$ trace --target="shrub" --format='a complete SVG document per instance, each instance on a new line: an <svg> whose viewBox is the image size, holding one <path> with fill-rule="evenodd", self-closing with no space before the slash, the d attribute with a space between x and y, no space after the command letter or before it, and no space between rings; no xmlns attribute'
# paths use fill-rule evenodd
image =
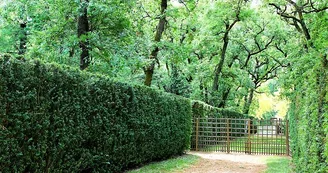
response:
<svg viewBox="0 0 328 173"><path fill-rule="evenodd" d="M214 107L203 102L197 101L193 101L192 106L193 118L207 117L216 118L242 118L246 119L249 118L253 118L253 117L234 111L231 110Z"/></svg>
<svg viewBox="0 0 328 173"><path fill-rule="evenodd" d="M328 134L325 130L325 122L328 122L328 118L327 113L320 115L318 111L318 105L316 97L318 96L316 91L306 91L307 92L301 91L304 92L304 96L300 97L299 93L295 93L295 94L292 98L292 102L288 112L289 127L290 137L290 147L293 160L295 167L296 172L304 172L327 173L328 171L327 133ZM327 111L328 105L324 105ZM308 88L310 90L313 88Z"/></svg>
<svg viewBox="0 0 328 173"><path fill-rule="evenodd" d="M113 81L107 77L88 73L54 64L46 64L36 60L31 61L21 60L0 56L0 172L119 172L127 168L155 160L159 160L183 153L189 147L191 130L191 102L186 99L161 92L142 86L131 86L127 84Z"/></svg>

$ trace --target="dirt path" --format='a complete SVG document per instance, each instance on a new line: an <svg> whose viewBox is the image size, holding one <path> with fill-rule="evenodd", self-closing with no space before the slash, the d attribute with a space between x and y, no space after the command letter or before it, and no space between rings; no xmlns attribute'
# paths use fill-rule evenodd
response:
<svg viewBox="0 0 328 173"><path fill-rule="evenodd" d="M251 155L241 154L226 154L216 153L190 152L189 154L197 155L201 157L199 161L194 165L182 171L176 173L263 173L266 169L266 160L271 157L276 157L274 156Z"/></svg>

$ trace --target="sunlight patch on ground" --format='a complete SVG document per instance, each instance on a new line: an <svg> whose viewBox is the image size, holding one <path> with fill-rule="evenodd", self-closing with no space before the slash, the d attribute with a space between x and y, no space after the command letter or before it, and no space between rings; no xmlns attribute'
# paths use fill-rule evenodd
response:
<svg viewBox="0 0 328 173"><path fill-rule="evenodd" d="M262 164L266 164L267 159L273 159L279 157L277 156L259 155L240 154L235 154L233 153L229 154L213 152L190 152L189 154L195 155L200 157L204 159L217 160L222 160L236 162L243 163ZM281 157L283 157L282 155Z"/></svg>

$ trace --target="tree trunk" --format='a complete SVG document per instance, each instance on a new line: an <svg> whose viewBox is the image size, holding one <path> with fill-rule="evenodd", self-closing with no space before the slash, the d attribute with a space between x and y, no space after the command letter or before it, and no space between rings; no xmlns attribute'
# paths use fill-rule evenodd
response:
<svg viewBox="0 0 328 173"><path fill-rule="evenodd" d="M87 37L89 32L88 10L88 8L89 0L81 0L80 2L81 10L82 14L79 15L78 20L78 30L79 46L81 50L80 59L80 69L83 70L88 67L90 63L89 46L89 42L87 38L83 38L82 36Z"/></svg>
<svg viewBox="0 0 328 173"><path fill-rule="evenodd" d="M204 91L204 95L205 103L210 104L209 98L209 94L207 86L205 86Z"/></svg>
<svg viewBox="0 0 328 173"><path fill-rule="evenodd" d="M144 85L149 86L151 86L154 71L155 63L156 58L157 60L158 51L159 53L159 48L156 44L156 46L152 51L149 57L150 61L151 60L153 61L148 66L144 68L145 76L145 78ZM157 43L160 42L163 33L165 29L165 25L166 21L165 12L167 8L167 1L169 0L162 0L161 3L161 17L160 19L157 27L154 41Z"/></svg>
<svg viewBox="0 0 328 173"><path fill-rule="evenodd" d="M18 54L21 55L25 54L26 50L27 37L26 26L27 28L27 23L25 22L21 23L20 24L20 28L21 32L20 37L20 43L19 47Z"/></svg>
<svg viewBox="0 0 328 173"><path fill-rule="evenodd" d="M225 57L227 49L229 42L229 31L226 31L224 35L223 41L224 40L223 48L221 54L220 62L218 64L215 69L213 84L213 88L211 89L214 91L218 91L218 89L219 75L221 74L223 66L225 59Z"/></svg>
<svg viewBox="0 0 328 173"><path fill-rule="evenodd" d="M244 107L243 113L245 114L249 114L250 107L253 99L254 93L254 89L250 89L250 91L247 97L248 98L244 100L247 100Z"/></svg>
<svg viewBox="0 0 328 173"><path fill-rule="evenodd" d="M221 54L221 58L219 63L216 67L214 74L214 77L212 89L214 91L218 91L218 87L219 77L222 71L223 66L225 59L227 49L229 42L229 33L233 27L239 20L239 12L241 11L237 11L236 16L236 18L231 24L227 23L226 26L226 30L223 39L224 42Z"/></svg>
<svg viewBox="0 0 328 173"><path fill-rule="evenodd" d="M228 86L228 89L227 86L222 96L222 98L218 106L220 108L224 108L226 104L226 102L228 98L229 94L231 90L231 87L233 86ZM234 56L232 60L228 65L228 66L230 70L234 62L238 57L239 56Z"/></svg>
<svg viewBox="0 0 328 173"><path fill-rule="evenodd" d="M218 106L220 108L224 108L226 104L226 102L228 98L231 88L231 87L227 89L226 89L222 96L222 100L220 102Z"/></svg>

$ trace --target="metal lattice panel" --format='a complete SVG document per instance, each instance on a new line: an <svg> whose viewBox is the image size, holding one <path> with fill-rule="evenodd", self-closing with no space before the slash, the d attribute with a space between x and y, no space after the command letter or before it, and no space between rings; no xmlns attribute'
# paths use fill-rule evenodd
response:
<svg viewBox="0 0 328 173"><path fill-rule="evenodd" d="M288 121L279 119L263 120L240 119L224 118L195 118L193 121L193 130L192 135L191 150L198 151L223 152L230 153L230 152L237 153L259 154L280 155L289 155L288 126Z"/></svg>

